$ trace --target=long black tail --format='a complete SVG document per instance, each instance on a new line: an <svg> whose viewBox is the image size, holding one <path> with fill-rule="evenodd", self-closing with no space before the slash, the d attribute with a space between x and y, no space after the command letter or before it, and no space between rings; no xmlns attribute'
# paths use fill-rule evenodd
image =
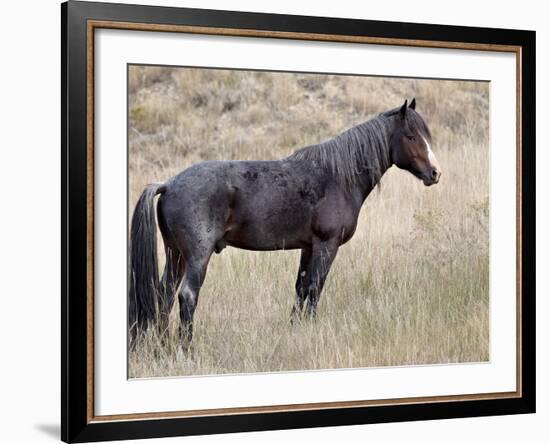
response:
<svg viewBox="0 0 550 444"><path fill-rule="evenodd" d="M156 232L157 228L155 212L154 197L164 192L166 188L164 184L151 184L146 186L137 203L132 217L130 235L130 263L128 315L130 338L130 345L134 346L138 331L145 331L150 323L156 318L156 301L159 290L159 282Z"/></svg>

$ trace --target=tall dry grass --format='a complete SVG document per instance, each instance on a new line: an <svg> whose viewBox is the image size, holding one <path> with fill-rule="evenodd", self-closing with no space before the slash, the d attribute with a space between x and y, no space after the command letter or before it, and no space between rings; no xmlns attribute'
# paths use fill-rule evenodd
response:
<svg viewBox="0 0 550 444"><path fill-rule="evenodd" d="M171 315L171 339L163 346L152 330L129 357L129 377L141 377L233 373L485 361L489 359L489 267L488 260L489 155L488 126L489 88L487 83L409 79L133 66L129 68L129 209L130 213L145 184L164 180L196 162L209 159L278 159L302 146L326 139L378 112L401 105L405 98L417 97L417 108L433 131L434 151L444 171L440 184L427 188L406 172L392 168L383 178L381 189L372 193L363 207L355 236L339 251L321 297L316 321L291 326L289 322L299 251L250 252L229 248L212 257L195 316L194 352L192 358L181 353L175 332L178 324L177 301Z"/></svg>

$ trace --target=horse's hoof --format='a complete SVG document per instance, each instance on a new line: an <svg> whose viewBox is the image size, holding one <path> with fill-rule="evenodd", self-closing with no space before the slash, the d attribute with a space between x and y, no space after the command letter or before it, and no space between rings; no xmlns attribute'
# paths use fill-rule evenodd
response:
<svg viewBox="0 0 550 444"><path fill-rule="evenodd" d="M195 354L195 350L193 344L189 345L181 344L178 346L177 353L177 358L180 359L193 359Z"/></svg>

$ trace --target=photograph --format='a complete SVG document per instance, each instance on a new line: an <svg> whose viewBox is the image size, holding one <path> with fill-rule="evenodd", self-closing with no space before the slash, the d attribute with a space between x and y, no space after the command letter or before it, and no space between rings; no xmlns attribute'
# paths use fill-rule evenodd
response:
<svg viewBox="0 0 550 444"><path fill-rule="evenodd" d="M484 363L491 361L489 328L490 146L490 81L298 72L286 72L198 67L127 64L128 259L127 293L128 379L352 369L380 367Z"/></svg>
<svg viewBox="0 0 550 444"><path fill-rule="evenodd" d="M508 425L537 410L536 307L536 68L537 34L517 10L509 23L485 11L485 24L460 7L450 21L442 15L382 14L351 15L351 9L274 11L135 4L69 1L61 5L61 198L61 378L61 438L65 443L251 432L282 431L353 426L384 433L409 421L428 421L419 436L441 436L433 429L444 420L505 416ZM447 435L462 441L482 434L486 418ZM36 217L42 199L29 205Z"/></svg>

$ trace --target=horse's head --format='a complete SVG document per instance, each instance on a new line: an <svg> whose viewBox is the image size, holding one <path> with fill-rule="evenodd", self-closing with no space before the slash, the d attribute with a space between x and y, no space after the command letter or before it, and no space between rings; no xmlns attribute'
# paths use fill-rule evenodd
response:
<svg viewBox="0 0 550 444"><path fill-rule="evenodd" d="M390 148L393 163L399 168L407 170L415 176L423 181L424 185L429 186L438 183L441 173L441 168L431 149L430 143L431 139L430 131L421 116L415 110L416 102L414 98L407 107L407 101L403 104L395 114L395 126L392 135Z"/></svg>

